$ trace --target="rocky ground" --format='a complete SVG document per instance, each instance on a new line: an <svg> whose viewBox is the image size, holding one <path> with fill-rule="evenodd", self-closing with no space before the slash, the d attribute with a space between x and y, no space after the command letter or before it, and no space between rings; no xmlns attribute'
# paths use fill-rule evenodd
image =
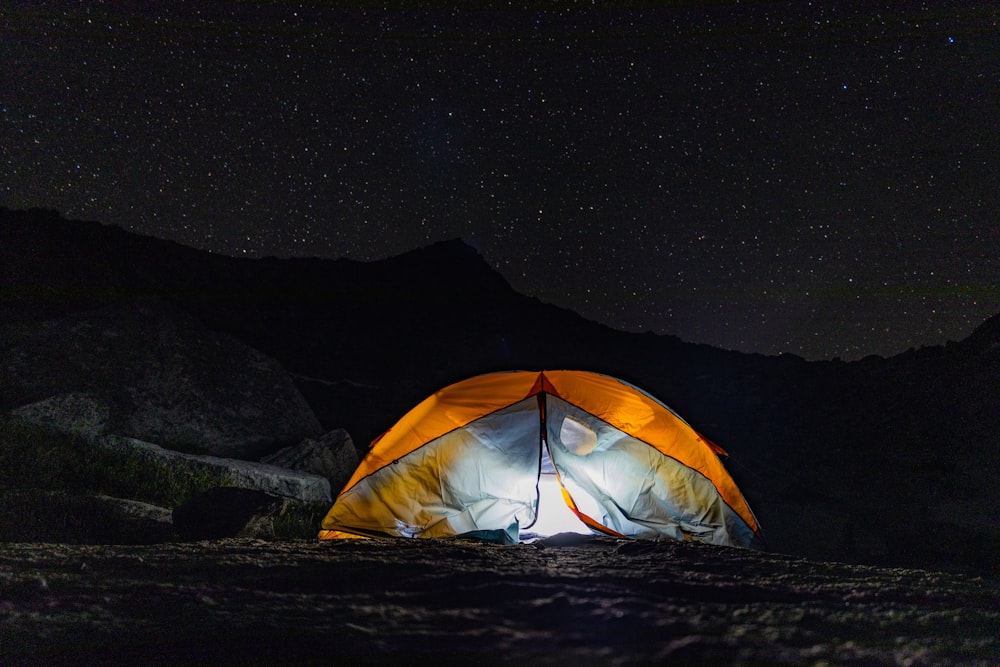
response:
<svg viewBox="0 0 1000 667"><path fill-rule="evenodd" d="M1000 663L1000 597L993 579L926 571L852 566L700 544L628 542L562 535L532 544L509 547L461 541L268 541L239 539L146 546L111 546L9 543L0 548L0 662L7 664L575 664L590 664L991 665Z"/></svg>

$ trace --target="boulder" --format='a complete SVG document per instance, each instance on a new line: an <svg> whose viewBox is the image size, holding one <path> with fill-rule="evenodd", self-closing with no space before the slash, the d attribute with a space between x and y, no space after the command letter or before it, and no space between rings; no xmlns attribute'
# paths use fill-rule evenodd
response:
<svg viewBox="0 0 1000 667"><path fill-rule="evenodd" d="M38 402L19 407L11 411L11 415L31 423L51 428L64 433L72 433L91 441L107 433L111 412L107 402L92 394L77 392L71 392L53 396Z"/></svg>
<svg viewBox="0 0 1000 667"><path fill-rule="evenodd" d="M328 504L332 502L330 483L325 477L305 472L291 470L263 463L203 455L187 454L165 449L154 444L123 436L106 436L97 441L100 445L117 449L128 450L186 470L193 473L207 473L216 477L220 482L238 488L256 490L309 503L323 503Z"/></svg>
<svg viewBox="0 0 1000 667"><path fill-rule="evenodd" d="M284 498L258 490L220 487L215 487L192 497L173 510L173 523L181 539L191 541L217 539L232 537L269 537L273 535L273 521L287 509L289 501Z"/></svg>
<svg viewBox="0 0 1000 667"><path fill-rule="evenodd" d="M284 448L263 458L262 462L284 468L316 474L325 477L330 483L331 489L338 490L344 486L359 464L359 458L351 437L345 429L336 429L325 434L318 439L307 439L296 445Z"/></svg>
<svg viewBox="0 0 1000 667"><path fill-rule="evenodd" d="M155 544L176 539L170 510L145 503L100 495L70 494L53 491L17 489L0 491L0 542L54 542L74 544Z"/></svg>
<svg viewBox="0 0 1000 667"><path fill-rule="evenodd" d="M40 322L10 322L0 325L0 373L3 407L14 408L49 400L35 411L46 410L50 421L65 424L84 414L83 425L87 430L122 434L177 450L253 460L268 452L322 434L322 427L289 376L275 360L225 334L208 330L197 319L166 303L151 301L137 305L117 305Z"/></svg>

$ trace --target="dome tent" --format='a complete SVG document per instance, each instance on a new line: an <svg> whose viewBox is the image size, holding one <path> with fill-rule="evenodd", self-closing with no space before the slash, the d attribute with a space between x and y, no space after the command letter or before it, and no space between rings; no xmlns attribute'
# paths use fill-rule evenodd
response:
<svg viewBox="0 0 1000 667"><path fill-rule="evenodd" d="M323 520L319 539L358 537L474 537L515 544L536 522L540 510L539 489L548 471L571 512L593 532L633 538L695 540L724 545L761 547L760 528L747 503L718 457L725 452L699 434L664 404L634 386L609 376L586 371L509 371L476 376L441 389L420 403L375 441Z"/></svg>

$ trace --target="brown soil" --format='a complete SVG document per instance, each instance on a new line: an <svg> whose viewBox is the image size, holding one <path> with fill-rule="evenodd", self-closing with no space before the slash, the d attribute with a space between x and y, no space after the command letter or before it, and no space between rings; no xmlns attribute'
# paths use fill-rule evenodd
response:
<svg viewBox="0 0 1000 667"><path fill-rule="evenodd" d="M586 664L993 665L1000 663L1000 597L994 580L925 571L852 566L700 544L623 542L607 539L558 536L539 543L509 547L461 541L406 540L337 542L234 540L142 546L97 546L9 543L0 547L0 662L7 664L283 664Z"/></svg>

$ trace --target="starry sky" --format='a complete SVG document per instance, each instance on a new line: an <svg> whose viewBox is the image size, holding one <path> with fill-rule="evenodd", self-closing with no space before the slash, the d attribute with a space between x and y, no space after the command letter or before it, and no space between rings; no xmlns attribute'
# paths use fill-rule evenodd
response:
<svg viewBox="0 0 1000 667"><path fill-rule="evenodd" d="M39 207L235 256L311 256L375 260L457 236L474 246L517 290L625 331L652 331L738 351L850 359L961 339L1000 308L1000 12L995 2L874 2L673 1L607 10L605 3L550 3L547 10L482 3L460 10L418 3L371 10L368 3L214 1L7 2L0 9L0 205L15 209Z"/></svg>

